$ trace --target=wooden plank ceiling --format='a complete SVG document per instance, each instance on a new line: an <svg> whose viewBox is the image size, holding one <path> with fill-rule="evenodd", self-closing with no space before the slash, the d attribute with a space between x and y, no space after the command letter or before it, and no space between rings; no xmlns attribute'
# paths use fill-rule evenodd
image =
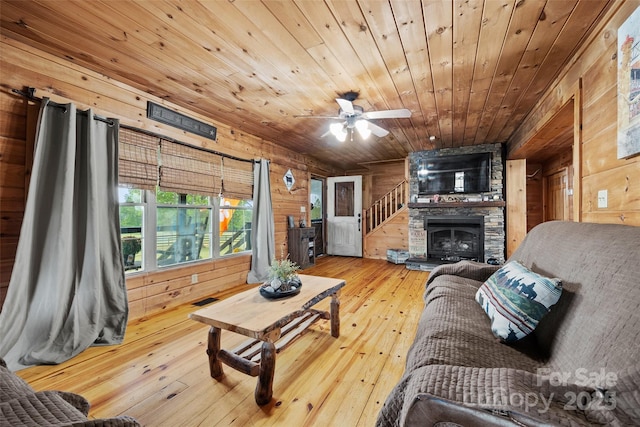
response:
<svg viewBox="0 0 640 427"><path fill-rule="evenodd" d="M360 169L364 164L405 157L410 151L507 141L537 100L586 38L613 0L334 0L239 0L179 1L175 0L99 1L43 1L3 0L1 7L1 33L211 118L211 124L223 123L346 170ZM355 103L367 111L406 108L413 112L410 119L378 119L374 123L390 131L387 137L362 139L356 134L342 143L326 133L332 120L293 117L307 114L334 116L339 112L335 98L350 90L360 93Z"/></svg>

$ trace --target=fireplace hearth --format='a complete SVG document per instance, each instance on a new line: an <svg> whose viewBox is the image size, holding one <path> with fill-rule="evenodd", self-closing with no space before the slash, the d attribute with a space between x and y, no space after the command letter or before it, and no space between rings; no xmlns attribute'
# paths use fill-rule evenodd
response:
<svg viewBox="0 0 640 427"><path fill-rule="evenodd" d="M444 216L424 216L424 227L427 239L427 261L437 263L456 262L462 260L470 260L483 262L484 258L484 216L462 216L446 215Z"/></svg>

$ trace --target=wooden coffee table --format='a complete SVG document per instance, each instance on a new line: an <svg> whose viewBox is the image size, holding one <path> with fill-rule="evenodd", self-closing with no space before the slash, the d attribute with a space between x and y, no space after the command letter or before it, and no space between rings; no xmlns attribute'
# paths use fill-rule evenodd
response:
<svg viewBox="0 0 640 427"><path fill-rule="evenodd" d="M259 406L271 402L276 353L281 350L319 318L330 320L332 337L338 337L340 328L339 311L339 297L340 289L345 286L345 280L299 274L302 284L299 294L286 298L269 300L261 296L257 288L240 293L190 314L191 319L210 325L207 353L209 358L210 373L212 377L218 379L223 376L221 361L235 369L248 375L258 377L254 398ZM222 328L252 338L234 349L228 350L220 349L220 338ZM331 296L330 312L317 310L312 308L316 303Z"/></svg>

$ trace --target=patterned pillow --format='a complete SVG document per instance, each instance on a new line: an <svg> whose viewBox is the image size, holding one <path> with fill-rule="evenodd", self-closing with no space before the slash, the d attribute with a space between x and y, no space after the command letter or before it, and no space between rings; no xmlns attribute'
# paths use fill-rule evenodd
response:
<svg viewBox="0 0 640 427"><path fill-rule="evenodd" d="M559 299L562 291L562 284L560 279L553 279L547 278L531 271L517 261L510 261L498 270L478 289L475 298L491 320L491 328L494 335L506 342L513 342L523 338L534 330L541 319Z"/></svg>

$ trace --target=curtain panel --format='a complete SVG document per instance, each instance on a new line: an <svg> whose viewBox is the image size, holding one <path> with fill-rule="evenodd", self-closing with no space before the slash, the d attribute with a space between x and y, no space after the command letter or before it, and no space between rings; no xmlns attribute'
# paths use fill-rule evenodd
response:
<svg viewBox="0 0 640 427"><path fill-rule="evenodd" d="M58 364L76 355L91 345L121 343L124 337L128 314L127 296L121 252L117 190L118 170L118 123L116 119L95 120L92 111L78 112L73 104L61 106L43 99L37 129L33 169L15 261L3 309L0 313L0 352L11 371L38 364Z"/></svg>
<svg viewBox="0 0 640 427"><path fill-rule="evenodd" d="M253 242L252 249L252 253L251 268L248 274L247 283L260 283L267 280L270 266L275 257L275 228L270 186L270 180L269 161L265 159L261 159L254 167L254 182L253 203L254 203L252 220L251 241Z"/></svg>

